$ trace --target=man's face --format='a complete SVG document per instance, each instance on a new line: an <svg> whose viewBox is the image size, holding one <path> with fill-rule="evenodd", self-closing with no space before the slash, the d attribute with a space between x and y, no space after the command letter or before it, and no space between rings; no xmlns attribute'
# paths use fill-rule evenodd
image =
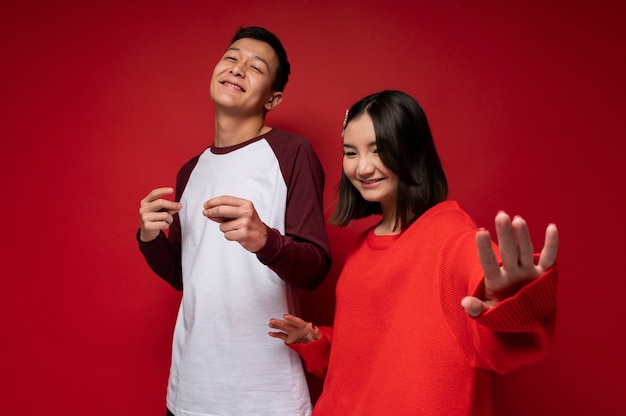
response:
<svg viewBox="0 0 626 416"><path fill-rule="evenodd" d="M244 38L238 40L231 44L215 67L212 77L210 87L211 97L216 105L225 108L236 110L239 115L263 113L271 104L274 93L271 86L275 78L278 65L278 59L275 52L269 44L255 39Z"/></svg>

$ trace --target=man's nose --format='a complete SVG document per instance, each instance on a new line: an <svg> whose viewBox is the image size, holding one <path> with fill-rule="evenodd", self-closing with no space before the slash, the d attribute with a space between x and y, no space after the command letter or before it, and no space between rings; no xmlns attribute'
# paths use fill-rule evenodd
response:
<svg viewBox="0 0 626 416"><path fill-rule="evenodd" d="M244 72L242 64L240 62L236 62L231 68L230 71L234 76L238 76L243 77L245 76L245 72Z"/></svg>

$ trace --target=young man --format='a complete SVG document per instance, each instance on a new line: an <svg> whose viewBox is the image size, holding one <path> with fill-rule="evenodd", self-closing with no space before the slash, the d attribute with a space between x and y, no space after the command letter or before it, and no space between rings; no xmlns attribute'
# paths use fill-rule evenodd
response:
<svg viewBox="0 0 626 416"><path fill-rule="evenodd" d="M279 316L295 307L294 290L314 288L322 282L330 267L329 247L323 215L324 172L309 142L301 136L265 125L265 115L281 103L290 68L285 51L277 37L263 28L249 27L239 29L215 68L210 82L210 93L215 106L215 137L212 146L185 164L178 173L175 191L172 187L153 189L140 203L139 247L151 268L172 286L183 293L174 333L172 360L167 396L168 411L177 416L202 415L309 415L312 408L299 355L268 338L266 316ZM163 198L175 192L175 201Z"/></svg>

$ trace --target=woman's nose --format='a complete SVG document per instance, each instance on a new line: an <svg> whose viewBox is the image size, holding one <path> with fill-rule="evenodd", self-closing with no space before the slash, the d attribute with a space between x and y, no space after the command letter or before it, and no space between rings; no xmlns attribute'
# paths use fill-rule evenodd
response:
<svg viewBox="0 0 626 416"><path fill-rule="evenodd" d="M357 168L357 174L362 177L365 177L371 175L374 171L374 166L371 162L371 160L367 157L362 157L358 159Z"/></svg>

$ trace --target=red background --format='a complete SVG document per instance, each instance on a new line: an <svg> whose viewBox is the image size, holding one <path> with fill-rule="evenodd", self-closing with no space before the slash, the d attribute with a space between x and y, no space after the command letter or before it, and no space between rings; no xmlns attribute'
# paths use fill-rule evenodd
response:
<svg viewBox="0 0 626 416"><path fill-rule="evenodd" d="M292 1L244 1L219 3L206 1L3 2L0 8L1 140L0 167L3 195L2 299L0 303L0 412L18 415L163 415L171 337L179 296L149 271L135 245L139 201L152 187L172 185L179 166L212 142L213 122L207 83L214 65L238 25L263 25L281 36L294 69L282 105L268 116L268 124L300 132L311 139L327 172L326 200L329 210L341 166L340 129L346 107L364 95L385 88L403 89L416 97L426 110L451 186L451 194L488 230L498 209L527 217L538 250L547 223L557 222L561 235L558 329L548 358L495 380L496 415L613 414L626 407L623 378L626 371L623 298L624 180L625 96L624 3L619 1L413 1ZM304 297L304 316L320 324L330 323L333 311L333 288L346 248L363 222L345 230L328 226L336 264L324 285ZM370 315L372 334L385 323ZM320 383L312 382L314 396Z"/></svg>

